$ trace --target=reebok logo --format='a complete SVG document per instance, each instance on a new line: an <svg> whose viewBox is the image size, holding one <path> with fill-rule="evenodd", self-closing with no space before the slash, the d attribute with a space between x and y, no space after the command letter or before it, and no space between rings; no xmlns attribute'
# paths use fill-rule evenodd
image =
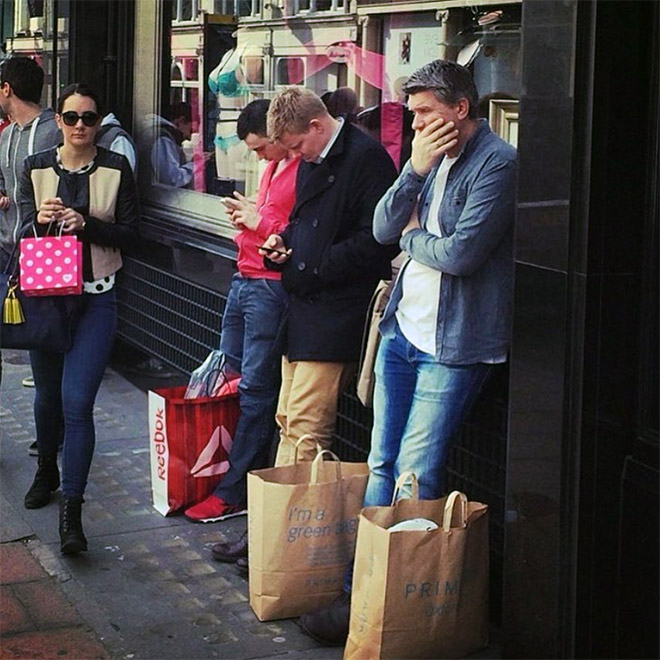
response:
<svg viewBox="0 0 660 660"><path fill-rule="evenodd" d="M233 438L224 426L217 426L210 437L208 442L199 455L195 465L191 468L190 473L193 477L198 478L221 475L227 472L229 468L229 461L226 459L213 463L212 462L218 449L222 447L227 458L231 449L233 442Z"/></svg>

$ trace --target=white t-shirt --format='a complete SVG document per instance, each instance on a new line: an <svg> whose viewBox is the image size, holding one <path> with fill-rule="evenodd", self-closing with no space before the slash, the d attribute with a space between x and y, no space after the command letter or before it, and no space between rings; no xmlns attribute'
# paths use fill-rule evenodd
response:
<svg viewBox="0 0 660 660"><path fill-rule="evenodd" d="M417 262L411 258L402 274L402 295L395 313L401 331L408 341L421 351L431 355L436 355L436 334L442 272ZM440 208L449 172L458 157L453 158L445 157L437 171L425 230L437 236L442 236L439 220Z"/></svg>

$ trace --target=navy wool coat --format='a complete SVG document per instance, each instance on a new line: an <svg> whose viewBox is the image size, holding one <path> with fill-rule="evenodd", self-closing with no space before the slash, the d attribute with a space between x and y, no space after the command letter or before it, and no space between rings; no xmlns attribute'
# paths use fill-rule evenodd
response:
<svg viewBox="0 0 660 660"><path fill-rule="evenodd" d="M286 331L286 353L289 360L348 362L357 361L369 300L379 280L391 277L390 261L399 251L398 246L383 246L377 243L372 232L373 215L376 204L397 177L396 169L390 157L380 144L346 121L326 158L319 164L303 162L299 167L296 184L296 201L287 227L282 234L283 242L293 253L282 268L282 283L290 298Z"/></svg>

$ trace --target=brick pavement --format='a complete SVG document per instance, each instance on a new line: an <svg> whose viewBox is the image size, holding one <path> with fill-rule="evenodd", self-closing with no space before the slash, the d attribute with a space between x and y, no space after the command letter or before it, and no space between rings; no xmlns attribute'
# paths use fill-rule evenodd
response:
<svg viewBox="0 0 660 660"><path fill-rule="evenodd" d="M341 649L323 649L302 633L293 620L259 623L248 605L247 581L231 566L212 561L209 548L217 541L237 538L246 526L244 518L206 525L194 525L181 516L164 518L151 507L146 394L112 369L107 370L96 404L97 445L84 507L84 524L90 551L70 558L60 555L57 528L57 494L49 506L28 512L23 506L23 497L33 478L36 459L27 455L27 447L35 436L32 412L33 390L21 387L21 380L30 373L26 353L3 350L3 370L0 406L0 576L0 658L122 658L131 659L260 658L273 657L315 659L342 657Z"/></svg>
<svg viewBox="0 0 660 660"><path fill-rule="evenodd" d="M110 658L109 654L95 633L64 595L55 577L51 577L32 555L25 542L17 541L0 544L0 658L55 658L64 656L82 658Z"/></svg>

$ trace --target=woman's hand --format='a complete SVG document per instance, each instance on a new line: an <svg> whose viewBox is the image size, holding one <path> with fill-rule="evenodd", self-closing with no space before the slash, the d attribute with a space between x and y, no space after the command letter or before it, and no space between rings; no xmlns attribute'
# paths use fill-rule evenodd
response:
<svg viewBox="0 0 660 660"><path fill-rule="evenodd" d="M48 224L55 221L59 221L59 215L64 209L63 201L59 198L46 198L41 202L37 216L37 222L40 224Z"/></svg>
<svg viewBox="0 0 660 660"><path fill-rule="evenodd" d="M63 233L71 233L82 230L84 228L85 222L83 216L72 208L65 208L59 215L58 220L63 225L62 229Z"/></svg>

